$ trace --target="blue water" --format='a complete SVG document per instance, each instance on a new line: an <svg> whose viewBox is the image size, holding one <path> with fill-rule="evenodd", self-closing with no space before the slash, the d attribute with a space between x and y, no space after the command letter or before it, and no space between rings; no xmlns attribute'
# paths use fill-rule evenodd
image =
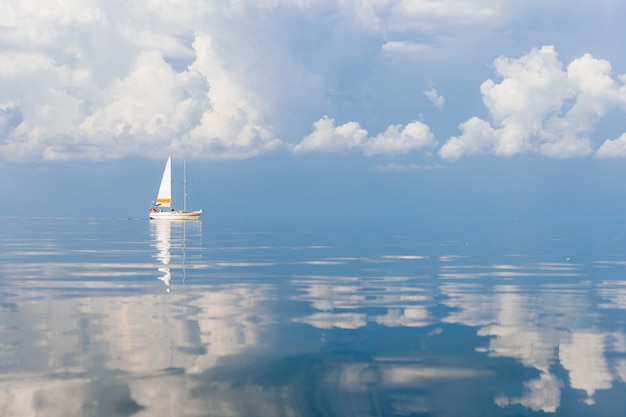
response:
<svg viewBox="0 0 626 417"><path fill-rule="evenodd" d="M624 416L626 405L626 226L622 224L544 224L475 222L448 224L282 222L152 221L145 219L86 219L0 218L0 416L535 416Z"/></svg>

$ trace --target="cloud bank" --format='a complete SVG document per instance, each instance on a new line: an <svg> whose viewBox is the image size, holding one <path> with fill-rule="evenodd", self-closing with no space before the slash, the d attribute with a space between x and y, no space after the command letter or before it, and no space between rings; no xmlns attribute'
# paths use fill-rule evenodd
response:
<svg viewBox="0 0 626 417"><path fill-rule="evenodd" d="M331 3L320 0L259 2L250 0L226 3L200 0L182 0L175 3L159 0L138 4L112 0L52 0L44 9L34 0L6 3L0 19L0 159L9 160L107 159L134 156L159 158L168 153L185 154L200 158L243 159L279 151L296 154L355 151L367 156L393 157L413 153L437 154L447 162L473 155L509 156L526 152L557 158L591 156L605 158L626 156L623 131L610 138L597 138L596 128L612 112L626 109L626 75L613 75L612 63L585 53L563 66L554 46L539 47L518 58L502 56L493 62L497 80L488 80L472 91L481 94L488 117L478 115L460 123L446 111L453 104L466 100L449 85L460 70L455 63L476 60L483 66L494 58L468 53L469 47L487 50L494 33L522 26L523 20L539 13L559 14L559 7L530 5L512 0L497 5L485 0L412 0L340 1ZM447 139L433 126L459 125L460 133ZM612 6L610 16L594 7L595 21L605 22L622 4L608 1Z"/></svg>

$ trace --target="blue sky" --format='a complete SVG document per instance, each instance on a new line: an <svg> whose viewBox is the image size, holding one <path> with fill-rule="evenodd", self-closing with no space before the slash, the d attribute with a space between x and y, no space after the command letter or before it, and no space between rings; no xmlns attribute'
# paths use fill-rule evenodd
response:
<svg viewBox="0 0 626 417"><path fill-rule="evenodd" d="M623 183L626 152L626 30L621 20L626 14L626 4L617 0L584 1L390 0L337 1L307 0L172 1L156 0L142 2L59 0L41 4L29 1L2 1L0 48L0 186L4 193L6 214L141 217L154 198L167 154L189 158L198 204L213 218L378 218L558 219L621 220L626 206Z"/></svg>

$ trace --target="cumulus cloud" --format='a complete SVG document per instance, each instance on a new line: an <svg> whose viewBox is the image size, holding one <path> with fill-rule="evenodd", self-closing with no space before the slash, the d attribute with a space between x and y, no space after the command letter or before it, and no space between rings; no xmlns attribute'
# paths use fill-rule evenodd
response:
<svg viewBox="0 0 626 417"><path fill-rule="evenodd" d="M410 123L405 126L399 125L391 125L382 133L374 137L368 137L368 132L356 122L349 122L336 127L334 119L326 116L314 123L314 132L307 136L299 143L293 147L293 153L298 154L309 152L331 152L351 150L359 150L368 156L386 154L386 155L405 154L417 150L429 150L434 148L437 142L429 127L425 124L418 121Z"/></svg>
<svg viewBox="0 0 626 417"><path fill-rule="evenodd" d="M429 90L425 91L424 92L425 95L432 104L437 108L441 110L443 109L445 102L445 98L437 92L437 91L434 87Z"/></svg>
<svg viewBox="0 0 626 417"><path fill-rule="evenodd" d="M473 118L461 124L460 128L463 133L459 136L450 138L439 151L440 156L444 159L451 160L456 160L465 155L477 155L485 153L487 149L491 149L495 148L498 140L496 133L489 123L477 117Z"/></svg>
<svg viewBox="0 0 626 417"><path fill-rule="evenodd" d="M309 152L328 152L348 150L361 147L367 136L367 131L360 126L358 122L351 122L338 126L335 125L335 120L325 115L323 118L314 123L314 132L307 136L299 143L293 147L293 152L297 154Z"/></svg>
<svg viewBox="0 0 626 417"><path fill-rule="evenodd" d="M39 94L40 102L21 100L18 105L2 106L11 109L10 119L21 122L10 129L2 147L4 154L16 157L39 153L46 159L67 159L75 156L97 158L133 155L159 156L165 151L224 158L237 158L253 156L282 145L260 119L259 112L226 69L220 67L212 53L210 39L198 35L193 44L197 59L184 71L176 72L159 51L141 51L126 75L98 88L91 83L93 73L58 65L38 55L13 55L13 65L6 65L5 79L14 80L28 92L28 83L39 84L46 94ZM17 68L32 68L32 75L20 73ZM12 60L7 57L1 57L0 65Z"/></svg>
<svg viewBox="0 0 626 417"><path fill-rule="evenodd" d="M434 148L437 143L433 134L427 125L418 121L410 123L403 127L400 125L392 125L387 128L386 131L367 141L364 145L364 155L391 154L405 154L415 150L423 149L428 150Z"/></svg>
<svg viewBox="0 0 626 417"><path fill-rule="evenodd" d="M393 155L419 151L433 152L436 142L429 126L417 121L400 126L385 120L394 104L410 106L412 92L402 86L417 71L436 71L440 63L451 63L465 43L481 39L486 29L502 26L509 20L536 12L537 7L480 0L328 2L313 0L236 1L228 4L195 0L130 3L119 0L79 2L52 0L45 9L33 0L6 3L0 19L0 159L97 159L139 155L160 158L166 153L183 153L205 158L247 158L284 148L296 153L358 150L366 155ZM518 59L500 58L494 62L499 81L486 81L480 89L491 120L471 119L461 124L461 132L442 147L439 155L450 160L473 154L512 155L521 152L534 152L553 157L588 155L593 152L592 128L607 113L626 102L625 76L613 77L610 63L586 54L563 68L553 47L543 47ZM422 92L438 110L456 97L444 97L434 88ZM329 117L315 122L314 131L302 140L303 130L322 113L353 121L339 126ZM364 119L389 128L374 135L362 128ZM607 157L608 144L597 156Z"/></svg>
<svg viewBox="0 0 626 417"><path fill-rule="evenodd" d="M44 8L29 0L9 4L0 20L0 29L6 34L0 42L0 153L3 159L96 159L136 155L160 157L165 153L181 153L210 158L244 158L275 150L283 145L273 129L264 90L251 68L257 65L264 53L239 52L228 43L238 41L233 35L234 28L247 25L228 25L228 20L249 19L245 14L210 3L186 0L174 7L165 2L153 2L140 5L95 1L87 8L71 2L58 2ZM311 83L305 74L294 71L300 77L292 83ZM245 54L247 61L239 60Z"/></svg>
<svg viewBox="0 0 626 417"><path fill-rule="evenodd" d="M596 153L596 157L601 158L611 158L626 157L626 133L623 133L618 139L612 140L607 139L597 151Z"/></svg>
<svg viewBox="0 0 626 417"><path fill-rule="evenodd" d="M611 64L587 54L573 61L564 69L553 46L545 46L539 49L534 49L519 59L500 57L494 63L497 73L502 79L500 84L488 79L481 86L483 101L490 114L492 123L475 117L460 125L461 135L450 138L439 151L442 158L452 160L468 155L491 153L502 156L509 156L525 152L536 152L549 157L561 158L589 155L593 153L593 145L590 136L595 125L610 109L626 105L623 77L619 77L619 82L611 77Z"/></svg>

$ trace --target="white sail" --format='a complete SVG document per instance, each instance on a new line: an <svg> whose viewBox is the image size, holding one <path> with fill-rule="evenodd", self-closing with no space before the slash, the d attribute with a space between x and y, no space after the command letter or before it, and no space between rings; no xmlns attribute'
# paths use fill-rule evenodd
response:
<svg viewBox="0 0 626 417"><path fill-rule="evenodd" d="M172 207L171 203L172 185L172 178L171 159L171 155L167 161L163 174L155 205L159 207Z"/></svg>

